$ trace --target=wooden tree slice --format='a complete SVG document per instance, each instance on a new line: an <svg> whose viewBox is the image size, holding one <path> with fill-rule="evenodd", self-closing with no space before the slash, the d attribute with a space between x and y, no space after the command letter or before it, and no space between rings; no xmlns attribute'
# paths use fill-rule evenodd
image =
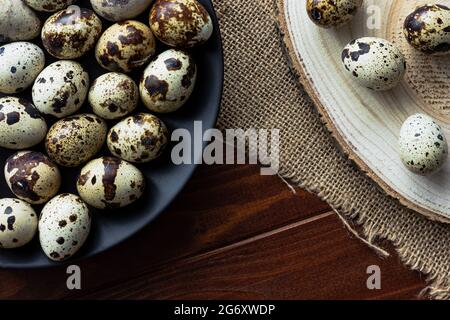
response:
<svg viewBox="0 0 450 320"><path fill-rule="evenodd" d="M440 172L429 177L418 176L410 172L403 166L398 153L398 136L402 124L408 116L419 112L428 114L437 120L450 140L450 57L433 57L422 54L409 46L402 33L402 27L405 17L418 6L430 2L425 0L366 0L363 7L350 24L338 29L325 29L315 26L306 13L306 0L278 0L280 24L291 60L306 90L313 100L331 132L352 160L390 195L400 200L402 204L435 220L450 222L450 158ZM403 82L395 89L385 92L375 92L360 86L344 71L340 58L343 47L352 40L364 36L374 36L387 39L397 44L407 58L408 70ZM378 28L372 28L378 14L382 22ZM450 5L450 0L439 2L445 5Z"/></svg>

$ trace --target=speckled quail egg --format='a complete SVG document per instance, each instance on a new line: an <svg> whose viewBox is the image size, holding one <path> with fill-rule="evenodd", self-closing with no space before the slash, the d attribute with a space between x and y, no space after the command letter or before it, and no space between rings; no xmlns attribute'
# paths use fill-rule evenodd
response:
<svg viewBox="0 0 450 320"><path fill-rule="evenodd" d="M175 111L182 107L188 99L193 91L197 76L197 69L196 64L190 55L182 51L174 49L170 49L162 53L152 62L146 68L140 82L140 91L141 99L149 110L161 113L167 113Z"/></svg>
<svg viewBox="0 0 450 320"><path fill-rule="evenodd" d="M101 21L92 10L72 5L67 9L57 12L47 19L42 29L41 36L44 47L51 55L59 59L74 59L82 56L94 47L97 40L100 36L102 28Z"/></svg>
<svg viewBox="0 0 450 320"><path fill-rule="evenodd" d="M402 79L406 70L406 63L403 55L396 45L384 39L372 37L364 37L353 41L346 46L342 53L342 61L345 68L350 75L362 85L370 89L378 91L393 89Z"/></svg>
<svg viewBox="0 0 450 320"><path fill-rule="evenodd" d="M131 162L142 163L151 161L159 157L165 148L169 140L167 126L158 118L150 114L141 113L124 119L111 129L107 137L107 145L112 154L125 160Z"/></svg>
<svg viewBox="0 0 450 320"><path fill-rule="evenodd" d="M6 94L18 93L24 90L33 84L33 82L44 67L45 63L45 58L44 53L37 45L27 42L14 42L0 47L0 92Z"/></svg>
<svg viewBox="0 0 450 320"><path fill-rule="evenodd" d="M32 8L38 11L45 12L54 12L65 8L74 3L77 0L24 0L25 3Z"/></svg>
<svg viewBox="0 0 450 320"><path fill-rule="evenodd" d="M34 11L32 10L21 1L13 0L2 0L0 3L1 8L0 13L0 43L4 42L29 40L33 39L39 35L41 24L40 20Z"/></svg>
<svg viewBox="0 0 450 320"><path fill-rule="evenodd" d="M51 260L58 261L62 261L67 259L74 255L82 246L88 237L91 226L91 217L87 205L76 195L66 193L59 195L52 199L46 204L41 213L38 224L40 244L44 252Z"/></svg>
<svg viewBox="0 0 450 320"><path fill-rule="evenodd" d="M92 158L101 148L106 140L107 126L104 120L93 114L82 114L71 116L58 121L49 129L45 142L45 146L49 157L59 165L67 167L76 167Z"/></svg>
<svg viewBox="0 0 450 320"><path fill-rule="evenodd" d="M36 233L38 225L38 220L37 215L32 207L27 203L19 199L5 198L0 200L0 248L6 248L8 249L21 247L31 241Z"/></svg>
<svg viewBox="0 0 450 320"><path fill-rule="evenodd" d="M109 120L122 118L133 111L137 107L139 100L139 91L137 85L131 78L124 74L113 72L109 73L106 73L95 80L90 89L88 99L94 113L103 118Z"/></svg>
<svg viewBox="0 0 450 320"><path fill-rule="evenodd" d="M408 42L415 48L427 54L441 55L450 54L450 8L439 4L427 4L416 9L416 10L406 17L404 24L404 33Z"/></svg>
<svg viewBox="0 0 450 320"><path fill-rule="evenodd" d="M5 179L12 192L19 198L31 204L41 204L46 202L54 196L58 191L61 184L61 176L58 167L46 156L40 152L30 151L21 151L13 155L7 159L4 170Z"/></svg>
<svg viewBox="0 0 450 320"><path fill-rule="evenodd" d="M313 22L319 26L327 28L334 27L338 27L343 25L347 23L352 20L358 9L362 6L363 0L336 0L332 1L326 0L307 0L306 6L308 15Z"/></svg>
<svg viewBox="0 0 450 320"><path fill-rule="evenodd" d="M120 21L130 19L135 17L139 15L145 11L153 0L90 0L92 6L96 13L102 17L108 20L113 21Z"/></svg>
<svg viewBox="0 0 450 320"><path fill-rule="evenodd" d="M96 48L96 58L99 64L104 68L110 71L129 72L143 66L154 55L156 48L155 40L150 28L140 22L131 20L127 20L115 24L110 27L103 33L98 42Z"/></svg>
<svg viewBox="0 0 450 320"><path fill-rule="evenodd" d="M157 0L150 11L149 23L152 30L156 37L162 42L170 46L184 48L196 46L205 42L211 37L213 30L212 20L209 14L203 6L196 0Z"/></svg>
<svg viewBox="0 0 450 320"><path fill-rule="evenodd" d="M141 197L145 188L145 180L143 175L136 167L129 163L118 158L112 157L104 157L90 161L82 170L77 181L77 190L83 200L93 207L100 209L114 209L123 207L132 203Z"/></svg>
<svg viewBox="0 0 450 320"><path fill-rule="evenodd" d="M89 85L89 75L80 64L74 61L62 60L53 63L47 67L39 74L34 83L32 91L33 103L41 113L51 115L62 118L74 113L82 106L87 96Z"/></svg>
<svg viewBox="0 0 450 320"><path fill-rule="evenodd" d="M440 126L430 117L424 114L416 114L409 117L402 126L400 133L399 144L399 148L401 159L405 166L412 172L422 175L429 175L439 170L446 161L448 154L447 140Z"/></svg>
<svg viewBox="0 0 450 320"><path fill-rule="evenodd" d="M0 147L17 150L32 147L39 143L44 139L47 132L47 126L45 121L35 107L25 99L13 97L4 97L0 99Z"/></svg>

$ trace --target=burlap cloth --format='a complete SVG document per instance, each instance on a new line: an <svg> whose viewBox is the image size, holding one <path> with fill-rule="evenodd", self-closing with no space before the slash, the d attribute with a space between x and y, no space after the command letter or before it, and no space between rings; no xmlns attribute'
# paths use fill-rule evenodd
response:
<svg viewBox="0 0 450 320"><path fill-rule="evenodd" d="M280 129L280 175L292 183L315 193L328 202L342 219L352 226L360 226L359 230L367 244L383 254L387 254L380 246L380 239L392 241L402 261L412 269L420 271L429 277L430 282L426 292L431 298L450 299L450 226L428 220L419 214L407 209L387 195L343 154L323 124L311 101L300 85L287 57L277 19L277 3L273 0L214 0L220 23L225 54L225 79L223 101L218 124L219 128L249 128Z"/></svg>

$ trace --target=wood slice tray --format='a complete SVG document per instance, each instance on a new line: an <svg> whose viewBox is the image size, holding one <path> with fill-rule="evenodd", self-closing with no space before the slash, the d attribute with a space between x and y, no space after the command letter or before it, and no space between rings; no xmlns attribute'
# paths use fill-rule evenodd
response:
<svg viewBox="0 0 450 320"><path fill-rule="evenodd" d="M407 117L418 112L425 113L436 119L450 140L450 57L433 57L422 54L409 46L402 32L404 18L418 6L431 2L424 0L366 0L363 7L351 23L338 29L325 29L317 27L308 17L306 11L306 0L278 0L280 24L291 60L306 90L313 100L332 134L352 160L390 195L400 200L402 204L432 219L444 222L450 222L450 158L440 172L427 178L409 172L403 165L398 154L398 136L402 124ZM352 40L364 36L374 36L387 39L397 44L406 57L408 68L405 78L397 88L386 92L375 92L360 86L343 70L340 58L343 47ZM380 29L368 28L368 17L379 9L381 20ZM450 0L440 0L439 4L450 5Z"/></svg>

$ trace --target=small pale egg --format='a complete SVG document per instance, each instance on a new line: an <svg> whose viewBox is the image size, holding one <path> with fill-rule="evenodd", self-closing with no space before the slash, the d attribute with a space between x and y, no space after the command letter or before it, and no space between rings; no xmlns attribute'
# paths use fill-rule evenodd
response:
<svg viewBox="0 0 450 320"><path fill-rule="evenodd" d="M98 42L96 48L96 58L99 64L104 68L110 71L124 72L128 73L146 64L149 59L155 54L156 46L155 40L150 28L140 22L131 20L127 20L115 24L110 27L103 33Z"/></svg>
<svg viewBox="0 0 450 320"><path fill-rule="evenodd" d="M12 94L21 92L33 84L35 79L45 66L45 58L44 53L37 45L27 42L14 42L0 47L0 92L6 94Z"/></svg>
<svg viewBox="0 0 450 320"><path fill-rule="evenodd" d="M211 37L213 30L213 25L211 17L204 7L196 0L157 0L154 4L150 12L149 23L152 30L156 37L162 42L173 47L187 48L199 45L205 42Z"/></svg>
<svg viewBox="0 0 450 320"><path fill-rule="evenodd" d="M450 54L450 8L440 4L428 4L418 7L416 10L406 17L404 24L404 33L408 42L416 49L428 54L439 55Z"/></svg>
<svg viewBox="0 0 450 320"><path fill-rule="evenodd" d="M0 16L0 43L14 41L21 41L35 39L40 33L41 22L36 13L27 6L22 1L12 0L2 0L0 4L1 5Z"/></svg>
<svg viewBox="0 0 450 320"><path fill-rule="evenodd" d="M336 0L332 1L326 0L307 0L306 6L308 15L313 22L319 26L327 28L334 27L339 27L346 24L351 21L358 10L362 6L363 0Z"/></svg>
<svg viewBox="0 0 450 320"><path fill-rule="evenodd" d="M89 234L91 226L91 217L87 205L76 195L66 193L56 196L48 202L42 210L38 224L40 244L44 252L51 260L58 261L66 260L74 255L82 246L85 242Z"/></svg>
<svg viewBox="0 0 450 320"><path fill-rule="evenodd" d="M65 8L74 3L77 0L24 0L25 3L32 8L38 11L45 12L54 12Z"/></svg>
<svg viewBox="0 0 450 320"><path fill-rule="evenodd" d="M58 12L49 17L42 28L41 36L44 47L51 55L59 59L75 59L81 57L94 47L96 42L100 36L102 29L102 25L101 21L92 10L72 5L66 9Z"/></svg>
<svg viewBox="0 0 450 320"><path fill-rule="evenodd" d="M141 197L145 189L145 179L141 171L131 164L118 158L112 157L103 157L91 161L82 169L77 182L77 190L83 200L90 205L99 209L112 209L121 208L134 202Z"/></svg>
<svg viewBox="0 0 450 320"><path fill-rule="evenodd" d="M110 73L106 73L95 80L90 88L88 100L95 114L105 119L111 120L121 118L132 112L137 107L139 100L139 90L135 82L131 78L124 74L112 72Z"/></svg>
<svg viewBox="0 0 450 320"><path fill-rule="evenodd" d="M94 0L90 0L92 6L95 12L99 15L107 20L112 21L120 21L129 19L134 18L144 12L151 4L152 0Z"/></svg>
<svg viewBox="0 0 450 320"><path fill-rule="evenodd" d="M9 249L21 247L31 241L36 233L38 225L38 220L37 215L32 207L27 203L19 199L5 198L0 200L0 248L4 248Z"/></svg>
<svg viewBox="0 0 450 320"><path fill-rule="evenodd" d="M157 158L161 155L167 144L169 139L169 135L166 125L158 118L150 114L141 113L124 119L111 129L107 137L107 145L112 154L125 160L131 162L141 163L148 162Z"/></svg>
<svg viewBox="0 0 450 320"><path fill-rule="evenodd" d="M74 61L62 60L53 63L47 67L39 74L34 83L32 91L33 103L41 113L52 115L59 118L65 117L74 113L80 109L86 98L89 86L89 75L80 64Z"/></svg>
<svg viewBox="0 0 450 320"><path fill-rule="evenodd" d="M197 76L197 69L196 64L190 55L183 51L171 49L162 53L153 61L146 68L140 83L140 92L141 98L148 109L155 112L164 113L174 112L183 106L193 92Z"/></svg>
<svg viewBox="0 0 450 320"><path fill-rule="evenodd" d="M394 88L402 79L406 70L406 63L403 55L396 45L384 39L372 37L365 37L354 40L345 47L342 53L342 61L346 71L363 86L376 91L388 90Z"/></svg>
<svg viewBox="0 0 450 320"><path fill-rule="evenodd" d="M409 170L417 174L424 175L429 175L439 170L446 161L448 154L448 147L446 138L440 126L430 117L424 114L416 114L409 117L403 124L400 132L399 145L400 156L403 163Z"/></svg>
<svg viewBox="0 0 450 320"><path fill-rule="evenodd" d="M39 112L31 103L24 99L13 97L4 97L0 99L0 147L17 150L20 149L25 149L36 145L44 139L47 132L47 126L45 121L42 117Z"/></svg>
<svg viewBox="0 0 450 320"><path fill-rule="evenodd" d="M55 196L59 189L61 184L61 176L58 167L46 156L39 152L31 151L21 151L13 155L6 160L4 171L5 178L8 185L12 192L19 198L31 204L41 204L46 202L54 196Z"/></svg>
<svg viewBox="0 0 450 320"><path fill-rule="evenodd" d="M88 161L100 151L106 139L107 130L107 126L104 120L93 114L82 114L71 116L58 121L49 130L45 141L45 145L47 153L51 159L61 166L70 167L76 167Z"/></svg>

